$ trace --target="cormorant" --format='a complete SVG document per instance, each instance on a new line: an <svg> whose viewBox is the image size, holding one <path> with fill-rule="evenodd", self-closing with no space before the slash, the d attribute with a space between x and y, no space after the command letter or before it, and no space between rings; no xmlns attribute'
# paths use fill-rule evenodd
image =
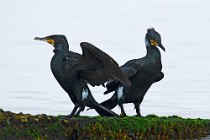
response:
<svg viewBox="0 0 210 140"><path fill-rule="evenodd" d="M159 81L164 77L164 73L161 72L162 69L161 56L159 49L156 47L158 46L164 51L166 50L165 49L161 43L161 37L159 33L153 28L148 28L147 31L145 38L145 43L147 51L147 53L145 57L131 60L122 65L121 68L125 74L129 79L131 82L131 86L129 87L125 85L122 85L120 81L116 80L110 80L106 85L107 91L104 92L104 94L107 94L113 91L115 91L112 97L109 99L101 103L101 104L109 109L113 109L117 104L120 106L121 111L121 115L126 116L126 114L123 107L123 104L128 103L133 103L135 107L137 115L137 116L141 116L140 109L140 104L141 104L146 93L152 84Z"/></svg>
<svg viewBox="0 0 210 140"><path fill-rule="evenodd" d="M102 85L106 82L111 79L113 80L116 79L128 86L130 85L130 81L124 74L118 65L116 61L107 54L91 44L83 41L80 45L82 49L83 53L82 55L71 51L69 51L69 47L67 39L64 35L51 35L46 37L41 38L37 37L33 39L38 40L45 41L54 46L54 55L51 60L51 69L53 74L55 78L61 86L68 94L75 106L71 113L68 117L79 115L81 111L83 111L86 106L93 108L102 116L113 116L117 115L117 114L104 107L95 101L87 85L88 84L93 86L98 85Z"/></svg>

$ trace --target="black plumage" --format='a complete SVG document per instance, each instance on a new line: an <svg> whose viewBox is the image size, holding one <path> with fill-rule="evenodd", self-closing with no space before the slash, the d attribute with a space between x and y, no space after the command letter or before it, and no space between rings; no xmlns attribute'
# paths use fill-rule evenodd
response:
<svg viewBox="0 0 210 140"><path fill-rule="evenodd" d="M120 81L116 80L111 80L107 83L106 88L107 86L107 91L105 91L105 95L113 91L115 91L112 97L109 99L100 104L110 109L113 109L117 104L120 106L121 110L121 114L125 116L126 114L123 107L123 104L128 103L133 103L135 107L137 115L137 116L141 116L140 109L140 104L141 104L146 93L152 84L161 80L164 76L164 74L160 71L162 70L161 55L159 49L156 47L158 46L165 51L165 49L162 45L161 42L161 38L160 33L156 32L154 28L150 28L149 30L148 28L145 38L145 42L147 50L147 53L145 57L131 60L125 63L121 68L125 74L129 79L131 81L131 85L130 87L122 85Z"/></svg>
<svg viewBox="0 0 210 140"><path fill-rule="evenodd" d="M106 82L110 79L115 80L113 79L117 79L124 84L129 86L130 82L124 74L116 62L107 54L91 44L83 41L80 45L82 49L83 53L82 55L71 51L69 51L69 46L66 37L63 35L52 35L42 38L36 37L35 40L40 40L45 41L49 43L54 46L54 55L51 60L51 69L54 76L58 82L61 86L68 94L75 106L73 110L69 116L79 115L81 111L83 111L86 106L93 108L102 116L115 116L116 114L108 109L97 103L93 97L87 85L88 83L93 86L98 85L104 84Z"/></svg>

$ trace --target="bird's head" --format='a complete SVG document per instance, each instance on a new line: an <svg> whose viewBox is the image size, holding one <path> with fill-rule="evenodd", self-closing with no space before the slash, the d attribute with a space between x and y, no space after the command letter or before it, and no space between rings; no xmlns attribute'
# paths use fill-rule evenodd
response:
<svg viewBox="0 0 210 140"><path fill-rule="evenodd" d="M44 41L49 43L50 44L55 47L56 50L63 49L69 49L68 41L67 40L65 36L63 35L49 35L51 36L41 37L43 38L37 37L35 37L34 40Z"/></svg>
<svg viewBox="0 0 210 140"><path fill-rule="evenodd" d="M147 29L147 34L146 32L145 40L146 46L149 46L158 47L156 46L160 47L164 52L165 50L165 49L163 45L161 43L161 38L160 34L156 31L155 30L155 29L151 27L152 28Z"/></svg>

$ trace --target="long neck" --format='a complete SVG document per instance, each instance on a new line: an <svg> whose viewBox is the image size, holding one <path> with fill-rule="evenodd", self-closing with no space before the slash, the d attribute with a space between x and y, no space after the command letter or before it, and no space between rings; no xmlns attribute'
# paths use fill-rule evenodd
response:
<svg viewBox="0 0 210 140"><path fill-rule="evenodd" d="M51 69L53 74L57 80L60 79L59 77L63 75L63 73L64 61L67 56L68 52L68 50L64 49L59 49L61 50L55 49L54 52L55 53L51 60Z"/></svg>
<svg viewBox="0 0 210 140"><path fill-rule="evenodd" d="M158 48L154 46L152 46L149 44L146 45L147 52L146 56L147 60L151 63L149 64L152 65L156 67L156 70L161 70L162 68L161 56L160 52Z"/></svg>
<svg viewBox="0 0 210 140"><path fill-rule="evenodd" d="M147 51L146 57L147 55L147 57L151 57L155 59L161 59L161 55L159 49L157 47L153 46L148 46L146 47Z"/></svg>
<svg viewBox="0 0 210 140"><path fill-rule="evenodd" d="M68 51L69 50L69 46L68 43L58 43L60 44L56 44L55 47L54 52L53 50L54 53Z"/></svg>

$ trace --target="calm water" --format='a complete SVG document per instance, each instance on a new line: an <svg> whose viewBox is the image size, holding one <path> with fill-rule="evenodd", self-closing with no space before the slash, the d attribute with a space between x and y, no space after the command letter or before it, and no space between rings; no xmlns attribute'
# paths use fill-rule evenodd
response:
<svg viewBox="0 0 210 140"><path fill-rule="evenodd" d="M162 36L162 44L166 47L166 52L162 52L163 71L166 77L160 82L152 86L146 95L141 107L141 111L143 115L154 114L162 116L177 115L188 118L210 118L210 47L209 42L210 20L210 2L207 0L201 2L197 0L185 1L180 0L172 1L163 0L156 2L142 2L135 0L132 3L124 0L113 1L109 0L102 2L95 0L82 1L62 0L57 3L47 0L43 1L39 0L33 1L22 0L14 1L9 0L0 2L0 15L1 19L0 26L0 49L0 108L16 112L20 112L36 114L43 113L54 115L61 114L68 114L72 110L73 105L67 95L61 88L55 80L50 70L50 60L53 54L51 46L43 42L37 42L32 39L36 36L44 36L52 34L65 34L68 38L71 50L82 53L79 44L82 41L88 41L94 44L112 56L121 65L130 59L142 57L145 55L146 51L144 43L144 36L148 27L154 26L156 30L160 32ZM108 99L111 95L103 96L104 87L91 88L95 99L100 102ZM135 111L132 104L127 104L125 108L128 115L134 115ZM85 111L80 115L98 115L93 109L92 111ZM120 112L117 106L113 111Z"/></svg>

